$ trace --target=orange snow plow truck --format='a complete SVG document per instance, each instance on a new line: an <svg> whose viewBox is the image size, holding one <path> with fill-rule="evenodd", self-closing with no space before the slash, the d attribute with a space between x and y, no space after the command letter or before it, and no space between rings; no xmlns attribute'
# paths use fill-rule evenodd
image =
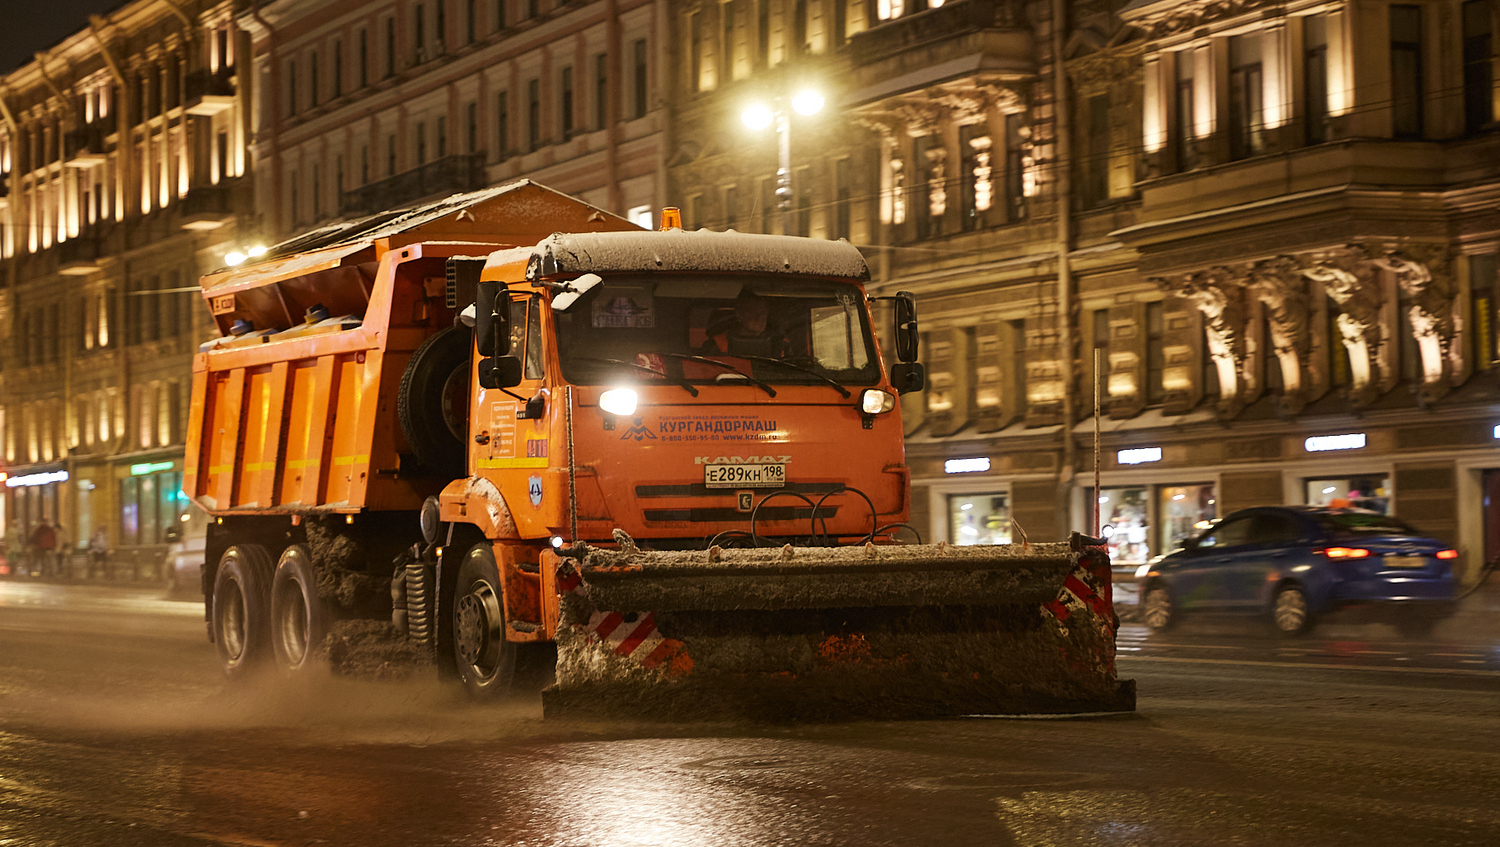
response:
<svg viewBox="0 0 1500 847"><path fill-rule="evenodd" d="M897 393L922 387L913 299L904 292L874 311L865 260L848 242L726 232L651 231L527 180L310 233L237 267L204 276L201 288L221 332L196 355L184 489L211 520L202 579L209 635L230 678L274 667L292 675L325 660L338 668L369 645L436 667L482 698L511 690L518 662L556 663L542 698L545 714L661 719L839 720L995 713L1064 713L1133 710L1134 681L1116 679L1109 562L1098 541L1075 535L1069 542L985 547L908 544L909 483ZM891 314L889 365L876 341L875 314Z"/></svg>

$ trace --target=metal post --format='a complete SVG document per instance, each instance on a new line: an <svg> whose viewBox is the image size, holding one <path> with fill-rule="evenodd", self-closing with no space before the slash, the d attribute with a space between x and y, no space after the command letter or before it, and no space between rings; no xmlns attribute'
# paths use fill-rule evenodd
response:
<svg viewBox="0 0 1500 847"><path fill-rule="evenodd" d="M1093 366L1094 382L1094 457L1093 515L1092 537L1096 538L1100 537L1100 467L1101 463L1100 448L1101 392L1100 384L1102 375L1100 369L1101 359L1101 349L1097 345L1094 349L1094 362Z"/></svg>

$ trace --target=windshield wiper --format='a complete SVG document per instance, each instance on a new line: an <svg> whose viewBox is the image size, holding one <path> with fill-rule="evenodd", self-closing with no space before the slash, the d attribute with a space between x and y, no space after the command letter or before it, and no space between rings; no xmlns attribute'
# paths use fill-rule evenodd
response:
<svg viewBox="0 0 1500 847"><path fill-rule="evenodd" d="M843 386L839 382L824 374L802 365L786 360L756 355L742 355L738 357L752 361L779 365L817 377L838 390L845 399L849 398L853 395Z"/></svg>
<svg viewBox="0 0 1500 847"><path fill-rule="evenodd" d="M665 373L654 368L636 363L611 358L580 356L570 356L567 361L584 361L601 362L618 366L623 366L645 371L683 388L689 392L692 397L698 397L700 393L698 389L685 380L674 380Z"/></svg>
<svg viewBox="0 0 1500 847"><path fill-rule="evenodd" d="M770 397L775 397L777 393L772 386L748 374L731 364L708 357L671 352L664 352L660 354L683 360L703 363L717 366L742 377L749 382L765 390ZM735 356L735 358L752 358L743 356Z"/></svg>

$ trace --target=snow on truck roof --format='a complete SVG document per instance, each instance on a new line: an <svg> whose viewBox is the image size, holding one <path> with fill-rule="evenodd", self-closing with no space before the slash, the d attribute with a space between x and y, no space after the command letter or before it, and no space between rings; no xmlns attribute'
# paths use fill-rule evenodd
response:
<svg viewBox="0 0 1500 847"><path fill-rule="evenodd" d="M545 276L594 272L632 272L687 271L772 273L868 279L868 267L861 253L845 240L829 241L799 237L702 230L694 232L674 229L656 232L554 233L529 250L536 261L527 274ZM515 261L517 251L496 251L489 264Z"/></svg>

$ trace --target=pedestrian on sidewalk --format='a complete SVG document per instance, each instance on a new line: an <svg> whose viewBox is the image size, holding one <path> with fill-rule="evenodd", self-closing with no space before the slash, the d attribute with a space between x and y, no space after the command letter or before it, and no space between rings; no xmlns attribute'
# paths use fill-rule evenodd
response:
<svg viewBox="0 0 1500 847"><path fill-rule="evenodd" d="M87 578L94 578L96 571L100 577L108 578L109 574L108 558L109 554L109 536L107 530L103 525L95 528L88 544L88 555Z"/></svg>
<svg viewBox="0 0 1500 847"><path fill-rule="evenodd" d="M57 538L56 531L44 516L40 521L32 535L31 542L37 558L37 562L42 578L56 576L56 554Z"/></svg>

